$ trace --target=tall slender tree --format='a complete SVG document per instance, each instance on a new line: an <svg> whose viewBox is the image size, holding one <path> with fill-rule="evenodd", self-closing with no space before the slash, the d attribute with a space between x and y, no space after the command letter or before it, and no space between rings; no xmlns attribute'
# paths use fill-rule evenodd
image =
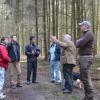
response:
<svg viewBox="0 0 100 100"><path fill-rule="evenodd" d="M65 0L66 13L66 33L68 33L68 16L67 18L68 14L68 0Z"/></svg>
<svg viewBox="0 0 100 100"><path fill-rule="evenodd" d="M52 0L52 31L53 33L51 34L55 35L55 0Z"/></svg>
<svg viewBox="0 0 100 100"><path fill-rule="evenodd" d="M71 6L72 4L71 9L71 13L72 11L71 16L71 31L73 38L74 36L74 40L75 42L77 38L76 29L76 13L75 0L72 0L71 4L72 2Z"/></svg>
<svg viewBox="0 0 100 100"><path fill-rule="evenodd" d="M50 38L51 30L50 32L51 28L51 18L50 14L51 12L51 8L50 4L51 4L50 0L48 0L48 50L50 46Z"/></svg>
<svg viewBox="0 0 100 100"><path fill-rule="evenodd" d="M55 28L56 36L58 39L58 28L59 20L58 22L59 18L59 0L56 0L56 25L55 26L56 30Z"/></svg>
<svg viewBox="0 0 100 100"><path fill-rule="evenodd" d="M44 56L45 58L43 59L47 60L48 55L47 50L47 40L46 36L47 38L46 31L46 0L43 0L43 24L44 36Z"/></svg>
<svg viewBox="0 0 100 100"><path fill-rule="evenodd" d="M35 0L35 16L36 26L35 30L36 28L36 43L38 46L38 3L37 5L38 0Z"/></svg>

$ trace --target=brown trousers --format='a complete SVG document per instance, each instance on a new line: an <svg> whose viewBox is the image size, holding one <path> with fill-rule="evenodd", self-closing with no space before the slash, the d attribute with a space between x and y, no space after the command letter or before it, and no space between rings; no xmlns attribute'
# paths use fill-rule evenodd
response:
<svg viewBox="0 0 100 100"><path fill-rule="evenodd" d="M12 63L11 63L9 68L10 76L10 83L13 84L14 84L15 79L14 81L16 74L17 76L17 83L20 83L21 78L20 80L21 74L21 70L20 63L18 62L14 62Z"/></svg>
<svg viewBox="0 0 100 100"><path fill-rule="evenodd" d="M90 74L90 70L93 59L93 57L91 56L80 56L79 59L80 69L81 81L82 81L84 86L85 96L87 98L93 98L93 87ZM87 99L90 100L92 99Z"/></svg>

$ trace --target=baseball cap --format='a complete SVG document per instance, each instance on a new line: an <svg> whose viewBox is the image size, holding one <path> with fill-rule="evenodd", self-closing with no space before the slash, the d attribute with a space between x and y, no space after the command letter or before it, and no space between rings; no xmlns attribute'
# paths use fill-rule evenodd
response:
<svg viewBox="0 0 100 100"><path fill-rule="evenodd" d="M83 25L90 26L91 26L91 23L88 21L84 21L78 24L81 26Z"/></svg>

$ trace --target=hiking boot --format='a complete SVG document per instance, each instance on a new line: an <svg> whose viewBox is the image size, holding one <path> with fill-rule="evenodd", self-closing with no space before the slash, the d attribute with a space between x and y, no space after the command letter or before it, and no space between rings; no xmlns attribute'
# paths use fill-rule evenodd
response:
<svg viewBox="0 0 100 100"><path fill-rule="evenodd" d="M51 83L55 83L54 79L53 81L52 79Z"/></svg>
<svg viewBox="0 0 100 100"><path fill-rule="evenodd" d="M65 88L60 89L63 91L68 90Z"/></svg>
<svg viewBox="0 0 100 100"><path fill-rule="evenodd" d="M22 87L21 83L17 83L16 86L17 87Z"/></svg>
<svg viewBox="0 0 100 100"><path fill-rule="evenodd" d="M32 81L32 83L38 84L40 82L36 81Z"/></svg>
<svg viewBox="0 0 100 100"><path fill-rule="evenodd" d="M95 100L97 99L93 97L89 97L91 98L88 98L88 100Z"/></svg>
<svg viewBox="0 0 100 100"><path fill-rule="evenodd" d="M10 89L16 89L16 87L13 83L10 87L12 88Z"/></svg>
<svg viewBox="0 0 100 100"><path fill-rule="evenodd" d="M66 89L67 90L63 90L64 95L66 93L71 94L73 92L71 91L70 91Z"/></svg>
<svg viewBox="0 0 100 100"><path fill-rule="evenodd" d="M61 81L56 81L55 84L57 85L61 85Z"/></svg>
<svg viewBox="0 0 100 100"><path fill-rule="evenodd" d="M89 97L91 98L85 97L81 100L97 100L93 97Z"/></svg>
<svg viewBox="0 0 100 100"><path fill-rule="evenodd" d="M29 85L32 83L29 81L28 80L26 84Z"/></svg>

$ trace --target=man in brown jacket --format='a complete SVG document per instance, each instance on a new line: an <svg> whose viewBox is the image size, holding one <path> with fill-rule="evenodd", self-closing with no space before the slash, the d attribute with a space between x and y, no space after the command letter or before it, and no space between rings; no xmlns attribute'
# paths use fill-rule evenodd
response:
<svg viewBox="0 0 100 100"><path fill-rule="evenodd" d="M63 68L63 74L65 81L64 88L62 89L63 91L63 93L72 93L73 91L73 75L72 74L73 68L76 64L76 58L75 60L76 56L76 49L74 44L72 40L70 34L69 36L68 34L64 36L64 42L61 42L54 37L52 35L51 37L54 42L59 44L62 48L62 57L61 57Z"/></svg>
<svg viewBox="0 0 100 100"><path fill-rule="evenodd" d="M79 40L78 39L76 45L78 49L79 47L79 61L80 67L81 81L82 81L84 85L85 97L84 96L83 100L94 100L93 95L93 86L91 80L90 74L90 70L92 62L93 56L92 57L93 51L92 47L93 48L94 37L93 34L91 30L91 25L88 21L84 21L81 23L79 23L80 27L81 31L82 29L83 35Z"/></svg>

